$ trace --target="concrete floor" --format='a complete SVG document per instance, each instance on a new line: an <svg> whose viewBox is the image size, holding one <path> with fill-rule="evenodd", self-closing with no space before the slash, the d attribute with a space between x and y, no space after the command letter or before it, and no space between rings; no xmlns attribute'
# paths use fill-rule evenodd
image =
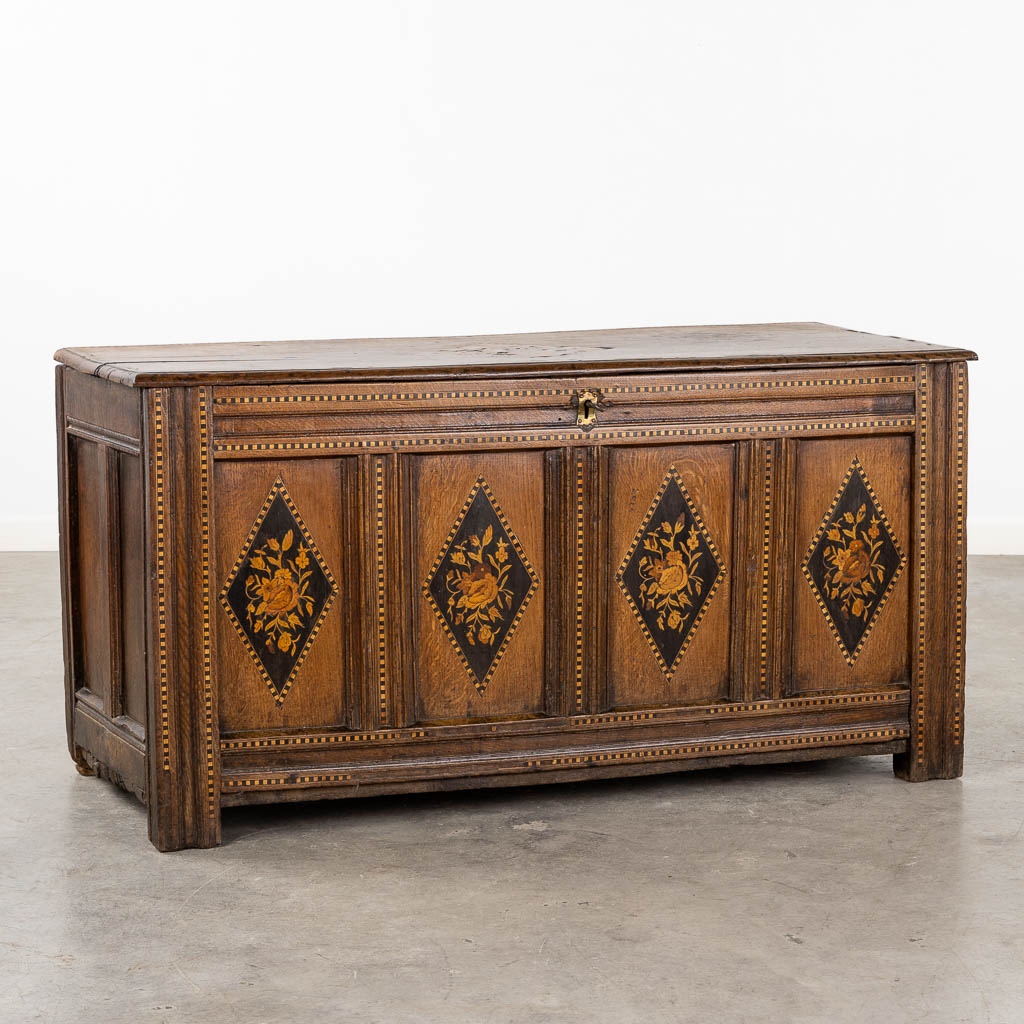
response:
<svg viewBox="0 0 1024 1024"><path fill-rule="evenodd" d="M64 745L59 610L55 555L0 555L2 814L0 818L0 1021L6 1022L420 1022L830 1022L1024 1022L1024 676L1024 559L971 559L966 771L962 781L910 785L893 778L889 758L869 758L486 793L227 811L222 848L161 856L148 845L143 807L107 783L77 776Z"/></svg>

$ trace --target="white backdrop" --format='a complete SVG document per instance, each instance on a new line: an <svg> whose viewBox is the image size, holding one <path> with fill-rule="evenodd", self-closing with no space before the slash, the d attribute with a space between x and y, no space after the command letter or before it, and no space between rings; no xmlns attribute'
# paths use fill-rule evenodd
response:
<svg viewBox="0 0 1024 1024"><path fill-rule="evenodd" d="M1024 485L1017 434L1024 397L1019 305L1024 265L1021 19L1015 3L862 1L626 2L185 2L3 0L0 9L0 333L6 373L0 405L4 501L0 512L0 549L56 546L51 353L62 345L521 331L593 327L811 319L977 349L971 377L970 550L1024 553Z"/></svg>

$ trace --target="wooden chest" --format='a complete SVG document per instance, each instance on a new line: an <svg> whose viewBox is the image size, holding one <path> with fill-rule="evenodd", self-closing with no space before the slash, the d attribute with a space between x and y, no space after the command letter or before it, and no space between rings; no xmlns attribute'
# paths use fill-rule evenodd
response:
<svg viewBox="0 0 1024 1024"><path fill-rule="evenodd" d="M567 781L729 764L886 753L905 780L956 777L962 771L965 595L966 362L974 353L810 324L598 331L510 336L60 350L56 357L67 723L70 751L78 765L133 790L148 806L151 841L162 851L218 843L222 807L246 803Z"/></svg>

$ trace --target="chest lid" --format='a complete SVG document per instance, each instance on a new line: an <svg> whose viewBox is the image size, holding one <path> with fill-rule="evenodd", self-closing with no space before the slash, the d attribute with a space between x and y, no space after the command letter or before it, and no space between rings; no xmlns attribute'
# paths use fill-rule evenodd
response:
<svg viewBox="0 0 1024 1024"><path fill-rule="evenodd" d="M445 337L259 342L61 348L54 359L80 371L131 386L321 382L545 377L584 371L617 374L739 369L806 368L838 365L873 365L976 359L971 351L807 322L752 325L662 327Z"/></svg>

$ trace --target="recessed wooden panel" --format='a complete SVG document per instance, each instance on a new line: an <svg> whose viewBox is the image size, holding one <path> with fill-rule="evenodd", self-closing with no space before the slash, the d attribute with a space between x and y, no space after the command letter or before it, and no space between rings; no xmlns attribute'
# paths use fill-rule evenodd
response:
<svg viewBox="0 0 1024 1024"><path fill-rule="evenodd" d="M418 722L503 717L544 713L545 473L543 452L501 452L413 457L411 461L412 505L410 510L414 557L413 602L414 665L413 716Z"/></svg>
<svg viewBox="0 0 1024 1024"><path fill-rule="evenodd" d="M609 702L611 708L715 702L728 698L735 445L698 445L612 449L609 454L607 507L609 528L608 654ZM636 559L643 556L644 545L652 547L641 574ZM613 578L615 567L626 566L619 581Z"/></svg>
<svg viewBox="0 0 1024 1024"><path fill-rule="evenodd" d="M908 436L803 441L795 443L794 534L788 547L793 556L791 670L786 693L853 690L909 683L908 590L910 573L900 559L911 554L910 488L912 477L912 442Z"/></svg>
<svg viewBox="0 0 1024 1024"><path fill-rule="evenodd" d="M348 727L354 688L358 687L345 637L359 609L358 601L343 580L359 578L359 552L345 542L347 525L360 515L358 491L352 486L354 458L214 464L215 570L211 583L211 611L216 623L216 657L221 729L226 732L291 727ZM333 579L342 581L337 595L311 638L300 624L291 630L290 641L302 640L301 662L293 673L289 663L290 684L281 700L281 688L270 684L218 598L241 556L253 544L252 530L270 495L277 495L280 480ZM300 559L300 541L307 561L314 561L303 538L295 528L283 558ZM254 616L254 636L262 636L269 612ZM292 643L284 651L277 636L272 656L280 660L292 652ZM288 533L283 528L281 537L266 535L280 545ZM276 589L267 598L271 603L283 599ZM271 588L276 571L264 573ZM276 633L289 631L283 625Z"/></svg>
<svg viewBox="0 0 1024 1024"><path fill-rule="evenodd" d="M110 619L110 563L107 488L107 447L75 436L70 443L74 537L74 597L77 613L74 621L76 662L75 685L91 690L109 713L111 701L111 660L112 626Z"/></svg>

